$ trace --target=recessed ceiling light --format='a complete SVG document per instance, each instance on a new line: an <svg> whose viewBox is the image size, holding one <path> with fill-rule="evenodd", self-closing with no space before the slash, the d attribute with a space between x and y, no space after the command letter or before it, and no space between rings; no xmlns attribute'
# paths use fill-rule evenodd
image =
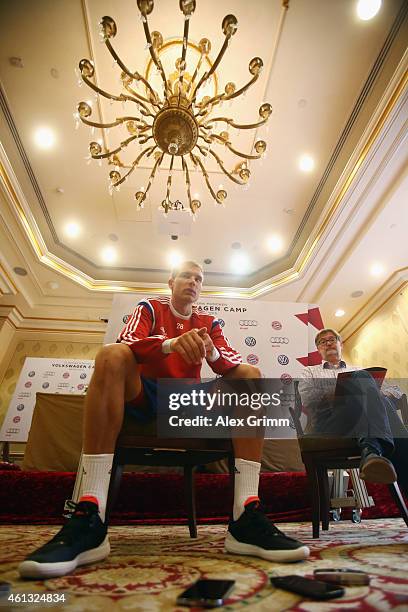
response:
<svg viewBox="0 0 408 612"><path fill-rule="evenodd" d="M20 276L26 276L27 274L27 270L25 268L21 267L14 267L13 269L15 273L16 274Z"/></svg>
<svg viewBox="0 0 408 612"><path fill-rule="evenodd" d="M48 149L52 147L55 142L55 136L53 131L48 128L42 127L44 128L38 128L35 133L34 138L36 143L40 148L44 149Z"/></svg>
<svg viewBox="0 0 408 612"><path fill-rule="evenodd" d="M350 294L352 298L356 298L360 297L365 293L361 290L356 290Z"/></svg>
<svg viewBox="0 0 408 612"><path fill-rule="evenodd" d="M382 276L385 272L385 268L382 264L378 263L375 263L371 266L370 271L373 276Z"/></svg>
<svg viewBox="0 0 408 612"><path fill-rule="evenodd" d="M173 268L179 265L182 261L182 255L178 252L174 251L169 254L168 259L169 265Z"/></svg>
<svg viewBox="0 0 408 612"><path fill-rule="evenodd" d="M274 253L277 253L281 251L283 247L283 240L277 235L273 235L268 238L267 244L270 251Z"/></svg>
<svg viewBox="0 0 408 612"><path fill-rule="evenodd" d="M337 317L341 317L344 316L345 312L343 309L337 309L335 313L336 318Z"/></svg>
<svg viewBox="0 0 408 612"><path fill-rule="evenodd" d="M66 235L70 237L75 238L80 234L80 226L75 222L69 222L65 227L65 231Z"/></svg>
<svg viewBox="0 0 408 612"><path fill-rule="evenodd" d="M105 248L104 248L101 254L103 260L107 263L112 263L116 260L117 256L117 254L116 250L112 247L107 247Z"/></svg>
<svg viewBox="0 0 408 612"><path fill-rule="evenodd" d="M108 236L108 237L112 242L116 242L120 239L119 238L116 234L112 233L111 232Z"/></svg>
<svg viewBox="0 0 408 612"><path fill-rule="evenodd" d="M206 265L210 265L212 263L212 259L208 258L206 258L205 260L204 258L204 262Z"/></svg>
<svg viewBox="0 0 408 612"><path fill-rule="evenodd" d="M46 283L47 287L52 290L55 290L59 288L59 283L55 281L50 281Z"/></svg>
<svg viewBox="0 0 408 612"><path fill-rule="evenodd" d="M371 19L377 14L380 9L383 0L359 0L356 8L357 16L362 20L366 21Z"/></svg>
<svg viewBox="0 0 408 612"><path fill-rule="evenodd" d="M237 250L241 249L241 243L239 242L234 242L231 244L231 248L235 250Z"/></svg>
<svg viewBox="0 0 408 612"><path fill-rule="evenodd" d="M310 172L314 169L315 163L313 158L309 155L305 154L300 157L299 162L299 167L302 172Z"/></svg>
<svg viewBox="0 0 408 612"><path fill-rule="evenodd" d="M237 253L232 257L231 262L231 266L234 272L238 274L244 274L248 271L249 265L249 261L247 256L243 253Z"/></svg>

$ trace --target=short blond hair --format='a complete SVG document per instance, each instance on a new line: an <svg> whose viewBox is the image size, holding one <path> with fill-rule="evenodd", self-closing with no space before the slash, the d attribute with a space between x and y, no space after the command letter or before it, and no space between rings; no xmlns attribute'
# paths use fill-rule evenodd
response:
<svg viewBox="0 0 408 612"><path fill-rule="evenodd" d="M320 330L315 337L315 344L317 348L318 344L318 343L322 335L323 335L329 332L333 333L333 334L336 338L336 339L341 341L341 337L339 333L335 330L332 328L325 328L321 330Z"/></svg>
<svg viewBox="0 0 408 612"><path fill-rule="evenodd" d="M171 271L171 279L175 279L178 274L180 273L181 269L185 267L186 266L199 268L203 275L203 269L201 265L195 261L191 260L186 260L175 266L173 267Z"/></svg>

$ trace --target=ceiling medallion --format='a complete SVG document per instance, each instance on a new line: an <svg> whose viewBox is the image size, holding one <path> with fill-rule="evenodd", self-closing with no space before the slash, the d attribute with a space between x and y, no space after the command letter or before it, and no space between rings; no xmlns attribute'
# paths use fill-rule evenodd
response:
<svg viewBox="0 0 408 612"><path fill-rule="evenodd" d="M196 66L191 73L187 71L186 53L191 47L188 42L189 22L196 5L195 0L179 0L179 5L184 17L184 34L180 41L181 55L175 62L176 71L167 77L161 59L161 51L165 46L162 35L158 32L150 32L147 17L153 11L154 0L137 0L149 52L161 82L159 91L142 75L127 68L110 43L118 31L114 20L108 16L103 17L100 23L100 36L121 71L121 81L124 91L116 95L100 89L94 82L95 72L93 61L82 59L79 64L80 77L96 94L117 102L134 104L135 115L120 116L108 123L99 123L91 120L92 108L89 103L83 101L78 104L76 117L88 126L107 129L125 125L130 136L116 147L110 150L104 149L100 142L90 142L89 149L91 158L98 160L105 159L116 168L109 173L110 187L118 189L143 159L153 156L154 164L146 187L137 191L135 195L138 210L143 207L157 170L167 155L170 159L167 183L167 192L162 204L165 214L169 208L173 166L177 157L183 171L190 211L194 215L201 206L201 202L191 196L190 170L194 168L202 173L209 191L216 203L223 204L228 194L221 185L216 192L210 182L204 162L210 157L214 158L222 172L236 184L246 185L251 177L247 161L258 159L266 153L266 142L260 139L254 143L255 154L248 154L234 149L228 131L219 131L219 124L223 123L234 129L255 129L265 124L273 111L269 103L262 104L259 109L259 121L249 124L239 124L232 118L212 115L218 105L242 95L256 82L263 66L262 58L256 57L249 62L250 81L238 89L233 82L227 83L223 93L210 96L202 96L203 90L215 73L237 28L237 18L233 15L228 15L223 19L222 28L225 37L224 42L214 62L210 63L211 42L206 38L201 39L198 46L199 56ZM227 170L220 155L213 149L214 145L225 147L243 161L237 163L232 171ZM124 164L118 155L133 143L142 147L131 164ZM202 66L204 59L209 68L203 71ZM125 169L126 173L122 175L120 169ZM143 92L136 91L138 85Z"/></svg>

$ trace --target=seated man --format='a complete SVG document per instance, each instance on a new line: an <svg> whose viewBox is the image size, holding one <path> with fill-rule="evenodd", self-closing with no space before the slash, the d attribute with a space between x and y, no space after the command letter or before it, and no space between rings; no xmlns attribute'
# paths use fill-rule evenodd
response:
<svg viewBox="0 0 408 612"><path fill-rule="evenodd" d="M161 378L187 378L199 380L204 357L214 372L226 378L252 379L261 377L258 369L241 363L241 357L228 343L217 320L193 306L201 292L203 274L201 266L195 262L185 261L173 272L168 283L173 296L141 301L119 336L118 343L104 346L96 356L94 373L87 393L84 418L83 463L83 493L73 515L51 541L30 555L20 565L19 570L22 577L39 578L62 575L72 571L79 565L103 560L110 552L105 511L111 469L116 441L122 425L124 410L129 410L139 419L155 418L156 381ZM310 550L300 542L285 535L270 522L259 507L258 486L263 439L235 438L233 442L236 468L233 515L224 545L227 552L257 556L273 561L288 562L306 559Z"/></svg>
<svg viewBox="0 0 408 612"><path fill-rule="evenodd" d="M392 387L384 382L381 391L374 379L368 372L357 366L347 366L342 359L343 344L340 335L334 329L321 329L316 336L315 344L323 360L321 365L306 367L299 383L299 392L304 406L308 413L308 424L305 433L356 438L362 452L360 467L360 478L370 482L391 483L397 480L404 492L408 495L408 473L407 466L408 446L408 432L398 415L392 402L403 394L398 387ZM352 371L350 378L345 381L343 389L344 394L335 398L335 391L338 373ZM392 456L392 463L385 455Z"/></svg>

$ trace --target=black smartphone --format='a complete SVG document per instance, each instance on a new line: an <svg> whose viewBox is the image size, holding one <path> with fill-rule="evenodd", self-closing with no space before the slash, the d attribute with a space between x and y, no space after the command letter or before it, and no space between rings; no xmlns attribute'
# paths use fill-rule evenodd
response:
<svg viewBox="0 0 408 612"><path fill-rule="evenodd" d="M232 589L236 581L230 580L206 579L200 579L193 584L180 595L177 599L177 605L183 605L193 607L198 606L196 607L212 608L222 606Z"/></svg>
<svg viewBox="0 0 408 612"><path fill-rule="evenodd" d="M314 576L319 580L332 583L351 586L356 585L368 585L370 582L370 576L363 571L345 568L335 569L337 568L323 568L314 570Z"/></svg>
<svg viewBox="0 0 408 612"><path fill-rule="evenodd" d="M289 576L275 577L271 577L271 582L275 587L312 598L313 599L325 600L340 597L346 592L342 587L324 582L296 575L287 575Z"/></svg>

